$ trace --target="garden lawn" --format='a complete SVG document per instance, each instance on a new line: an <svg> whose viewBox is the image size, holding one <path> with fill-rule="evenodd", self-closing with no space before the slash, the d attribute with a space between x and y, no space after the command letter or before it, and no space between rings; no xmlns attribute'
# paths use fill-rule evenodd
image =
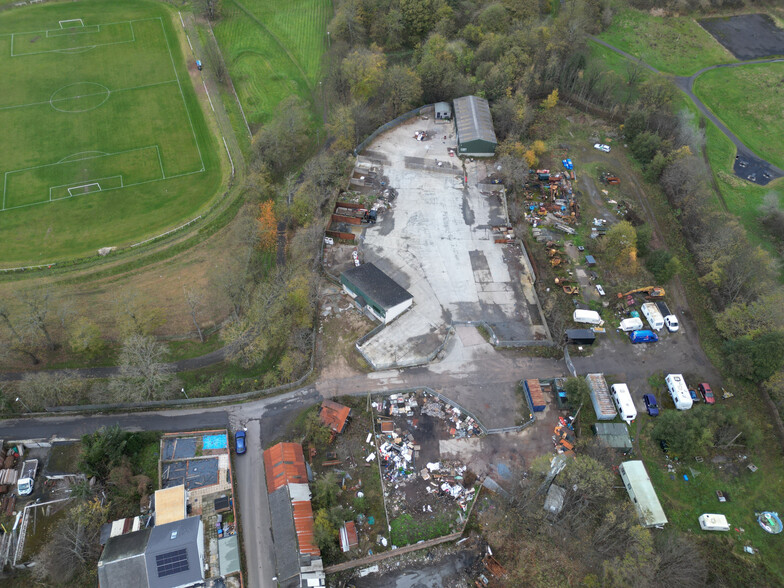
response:
<svg viewBox="0 0 784 588"><path fill-rule="evenodd" d="M688 76L705 67L717 64L738 61L691 17L669 17L653 16L646 12L624 8L617 12L610 27L600 35L603 40L639 58L663 72L684 76Z"/></svg>

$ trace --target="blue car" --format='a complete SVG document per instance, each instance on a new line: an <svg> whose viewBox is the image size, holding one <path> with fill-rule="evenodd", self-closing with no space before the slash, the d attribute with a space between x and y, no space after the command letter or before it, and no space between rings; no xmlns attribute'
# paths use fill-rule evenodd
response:
<svg viewBox="0 0 784 588"><path fill-rule="evenodd" d="M659 415L659 408L655 396L652 394L644 394L643 399L645 406L649 416L654 417Z"/></svg>
<svg viewBox="0 0 784 588"><path fill-rule="evenodd" d="M629 336L632 343L639 343L658 342L658 335L652 331L648 330L638 330L630 332Z"/></svg>
<svg viewBox="0 0 784 588"><path fill-rule="evenodd" d="M246 431L237 431L235 434L235 450L238 455L243 455L246 451Z"/></svg>

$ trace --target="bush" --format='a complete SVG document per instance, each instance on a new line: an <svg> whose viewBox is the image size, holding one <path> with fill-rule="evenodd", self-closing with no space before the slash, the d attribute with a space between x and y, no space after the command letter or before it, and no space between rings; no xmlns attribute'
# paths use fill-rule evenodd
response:
<svg viewBox="0 0 784 588"><path fill-rule="evenodd" d="M654 276L659 284L664 284L670 281L679 270L680 266L678 259L673 256L669 251L661 249L651 252L646 259L645 266Z"/></svg>

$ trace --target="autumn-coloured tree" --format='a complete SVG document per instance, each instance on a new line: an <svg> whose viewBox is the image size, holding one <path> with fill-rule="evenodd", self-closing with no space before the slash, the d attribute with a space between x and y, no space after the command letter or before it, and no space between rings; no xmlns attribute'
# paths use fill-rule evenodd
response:
<svg viewBox="0 0 784 588"><path fill-rule="evenodd" d="M557 88L553 90L543 102L543 106L547 109L551 109L555 107L558 103L559 97L559 93Z"/></svg>
<svg viewBox="0 0 784 588"><path fill-rule="evenodd" d="M259 223L259 247L266 250L274 248L276 243L276 238L277 222L274 210L274 204L272 200L267 200L259 205L260 211L260 215L257 219Z"/></svg>
<svg viewBox="0 0 784 588"><path fill-rule="evenodd" d="M527 163L530 168L535 168L538 164L539 161L537 156L533 149L529 149L524 152L523 157Z"/></svg>

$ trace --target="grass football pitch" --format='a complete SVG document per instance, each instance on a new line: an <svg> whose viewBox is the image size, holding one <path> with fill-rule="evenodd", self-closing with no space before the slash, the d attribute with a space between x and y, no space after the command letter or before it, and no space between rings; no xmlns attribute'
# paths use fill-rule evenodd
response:
<svg viewBox="0 0 784 588"><path fill-rule="evenodd" d="M126 245L160 233L198 216L216 193L222 180L215 140L209 134L171 21L173 14L160 5L144 2L113 2L90 0L86 2L27 7L8 11L0 17L0 116L0 233L0 268L17 263L38 263L93 254L99 247Z"/></svg>

